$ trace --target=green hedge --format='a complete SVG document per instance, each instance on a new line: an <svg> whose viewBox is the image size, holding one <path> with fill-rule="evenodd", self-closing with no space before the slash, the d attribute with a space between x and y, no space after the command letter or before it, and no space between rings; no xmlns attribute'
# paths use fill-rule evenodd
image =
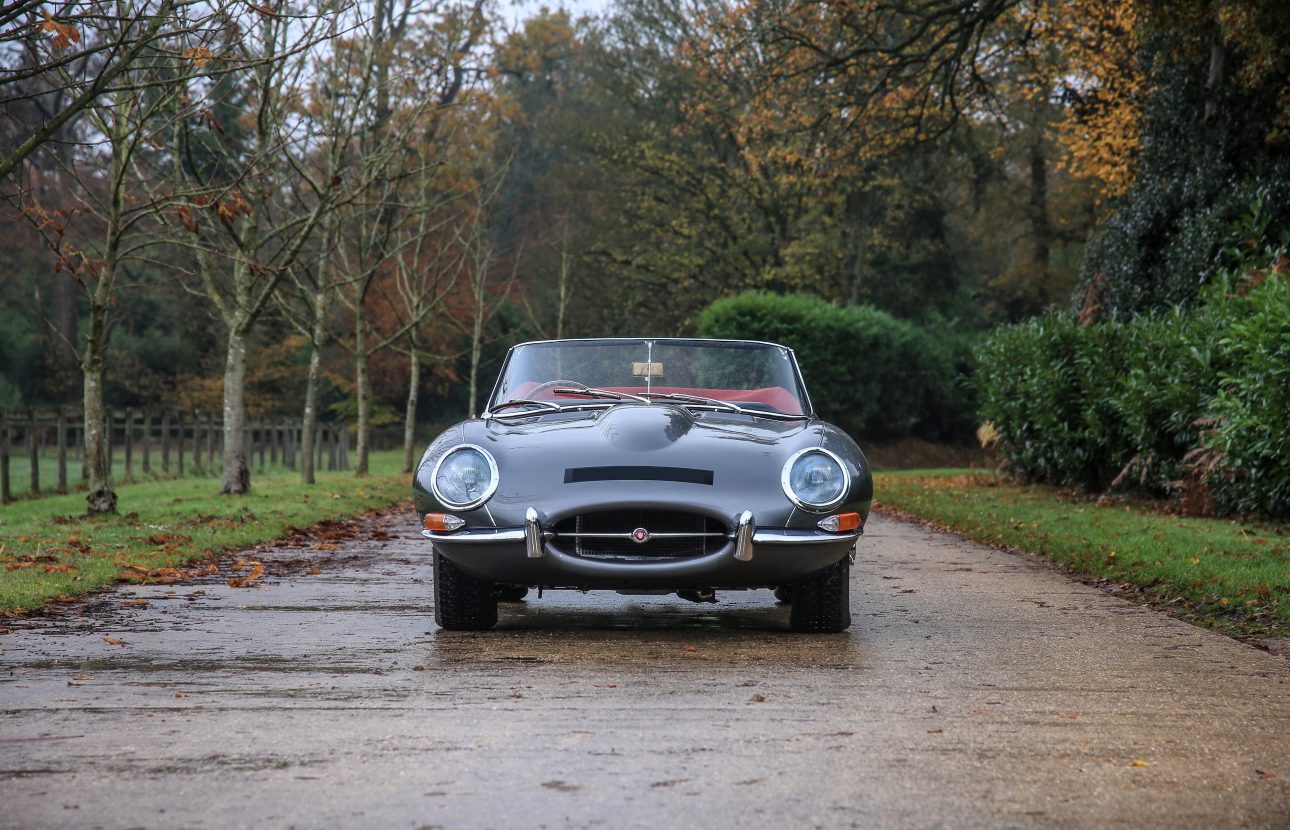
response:
<svg viewBox="0 0 1290 830"><path fill-rule="evenodd" d="M975 379L981 399L981 417L995 425L1005 455L1016 470L1036 480L1104 489L1121 470L1137 459L1134 479L1161 491L1183 475L1186 456L1199 449L1208 463L1206 481L1222 510L1290 515L1290 285L1283 275L1272 274L1265 282L1233 294L1215 295L1205 307L1173 310L1084 327L1067 315L1054 314L998 330L979 348Z"/></svg>
<svg viewBox="0 0 1290 830"><path fill-rule="evenodd" d="M764 340L784 344L795 351L815 408L827 419L855 436L890 438L914 434L931 439L959 439L971 434L975 404L970 385L964 380L973 362L971 346L965 337L952 331L924 329L867 306L838 307L812 295L748 292L712 303L699 317L699 333L706 337Z"/></svg>

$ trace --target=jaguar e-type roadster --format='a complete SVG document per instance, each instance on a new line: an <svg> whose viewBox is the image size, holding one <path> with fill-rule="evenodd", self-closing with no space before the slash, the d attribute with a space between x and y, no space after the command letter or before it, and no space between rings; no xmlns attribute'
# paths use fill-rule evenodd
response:
<svg viewBox="0 0 1290 830"><path fill-rule="evenodd" d="M521 344L510 349L484 414L447 428L425 451L413 479L414 502L433 550L435 619L446 630L483 630L498 622L498 602L521 600L530 589L614 590L626 594L676 593L691 601L715 601L715 591L769 588L788 606L790 627L803 632L839 632L849 627L849 570L872 500L872 477L863 453L848 434L816 418L792 350L779 345L752 341L641 338L545 341Z"/></svg>

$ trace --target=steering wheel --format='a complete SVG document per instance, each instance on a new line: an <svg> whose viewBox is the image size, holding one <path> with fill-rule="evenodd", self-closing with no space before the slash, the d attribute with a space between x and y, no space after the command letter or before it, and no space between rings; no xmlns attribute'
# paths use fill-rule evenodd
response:
<svg viewBox="0 0 1290 830"><path fill-rule="evenodd" d="M554 380L542 383L527 392L527 397L535 400L539 400L539 394L547 390L561 387L576 388L587 388L584 384L568 380Z"/></svg>

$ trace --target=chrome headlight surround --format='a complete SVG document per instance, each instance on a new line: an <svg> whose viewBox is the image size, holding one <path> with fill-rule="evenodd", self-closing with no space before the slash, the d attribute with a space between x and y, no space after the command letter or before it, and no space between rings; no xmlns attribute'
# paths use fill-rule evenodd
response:
<svg viewBox="0 0 1290 830"><path fill-rule="evenodd" d="M454 510L462 511L474 509L482 505L494 494L499 482L498 468L495 460L489 452L480 446L472 444L459 444L451 448L441 456L435 465L430 478L431 492L439 503ZM478 498L468 502L456 502L445 497L439 487L439 475L445 462L455 454L467 450L478 453L487 463L489 470L489 481Z"/></svg>
<svg viewBox="0 0 1290 830"><path fill-rule="evenodd" d="M838 455L821 447L812 447L795 452L784 464L781 474L781 485L786 496L795 506L811 512L824 512L842 503L850 490L851 480L846 466ZM803 500L792 488L791 476L794 466L800 459L809 454L818 454L830 460L838 469L842 476L842 486L837 497L827 503L815 504Z"/></svg>

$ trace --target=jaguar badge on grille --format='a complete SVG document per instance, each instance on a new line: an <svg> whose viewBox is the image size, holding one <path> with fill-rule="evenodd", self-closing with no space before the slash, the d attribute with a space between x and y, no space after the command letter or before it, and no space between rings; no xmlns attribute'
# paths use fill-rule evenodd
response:
<svg viewBox="0 0 1290 830"><path fill-rule="evenodd" d="M631 537L634 542L639 543L643 543L647 541L651 538L649 531L644 528L639 528L639 527L632 531Z"/></svg>

